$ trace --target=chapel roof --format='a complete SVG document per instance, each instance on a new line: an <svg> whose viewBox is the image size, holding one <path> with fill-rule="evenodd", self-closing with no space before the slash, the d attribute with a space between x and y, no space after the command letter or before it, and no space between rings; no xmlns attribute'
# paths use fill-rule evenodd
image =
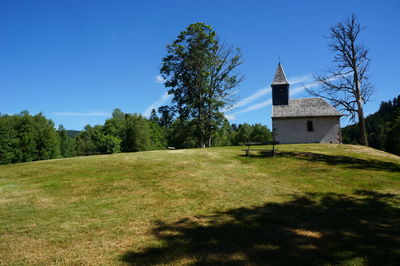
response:
<svg viewBox="0 0 400 266"><path fill-rule="evenodd" d="M289 100L289 105L273 105L273 109L272 116L274 118L280 118L303 117L316 117L323 116L321 117L332 116L343 116L343 114L339 112L331 105L327 103L324 99L320 98L304 98L300 99L293 99Z"/></svg>
<svg viewBox="0 0 400 266"><path fill-rule="evenodd" d="M287 80L282 66L280 62L279 62L274 78L272 85L287 84L289 84Z"/></svg>

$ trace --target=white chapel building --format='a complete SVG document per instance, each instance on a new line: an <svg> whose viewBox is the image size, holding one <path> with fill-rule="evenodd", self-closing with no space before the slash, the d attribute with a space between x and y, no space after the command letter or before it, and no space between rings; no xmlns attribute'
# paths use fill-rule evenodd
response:
<svg viewBox="0 0 400 266"><path fill-rule="evenodd" d="M274 139L281 144L310 143L341 143L340 117L344 115L339 112L322 98L315 98L289 99L289 84L287 80L281 64L279 63L274 79L271 85L272 89L272 124Z"/></svg>

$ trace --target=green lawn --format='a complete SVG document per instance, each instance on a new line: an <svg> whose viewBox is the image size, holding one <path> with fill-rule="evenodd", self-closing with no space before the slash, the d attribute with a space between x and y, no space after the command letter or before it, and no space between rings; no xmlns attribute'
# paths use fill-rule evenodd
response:
<svg viewBox="0 0 400 266"><path fill-rule="evenodd" d="M179 264L248 264L271 265L281 264L304 265L394 265L400 262L400 157L360 146L309 144L305 145L279 145L275 158L260 153L246 158L238 147L145 152L83 157L0 166L0 264Z"/></svg>

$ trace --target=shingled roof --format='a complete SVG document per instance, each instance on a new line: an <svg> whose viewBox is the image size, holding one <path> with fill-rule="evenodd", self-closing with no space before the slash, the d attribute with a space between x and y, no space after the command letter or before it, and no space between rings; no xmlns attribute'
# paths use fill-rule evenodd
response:
<svg viewBox="0 0 400 266"><path fill-rule="evenodd" d="M289 84L287 80L282 66L281 63L279 63L275 74L274 79L272 83L272 85L285 84Z"/></svg>
<svg viewBox="0 0 400 266"><path fill-rule="evenodd" d="M301 99L295 99L289 100L289 105L273 105L273 112L272 117L275 118L306 117L333 116L343 116L343 114L337 111L334 107L327 103L324 99L320 98L305 98Z"/></svg>

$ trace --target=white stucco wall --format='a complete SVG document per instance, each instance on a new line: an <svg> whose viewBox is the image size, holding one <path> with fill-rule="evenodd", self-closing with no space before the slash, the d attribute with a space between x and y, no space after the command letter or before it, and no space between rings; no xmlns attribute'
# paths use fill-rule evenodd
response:
<svg viewBox="0 0 400 266"><path fill-rule="evenodd" d="M275 136L275 140L280 142L280 144L310 143L341 143L340 126L340 117L310 117L308 118L273 118L272 123L273 128ZM314 131L308 132L307 129L307 121L313 121L313 127Z"/></svg>

